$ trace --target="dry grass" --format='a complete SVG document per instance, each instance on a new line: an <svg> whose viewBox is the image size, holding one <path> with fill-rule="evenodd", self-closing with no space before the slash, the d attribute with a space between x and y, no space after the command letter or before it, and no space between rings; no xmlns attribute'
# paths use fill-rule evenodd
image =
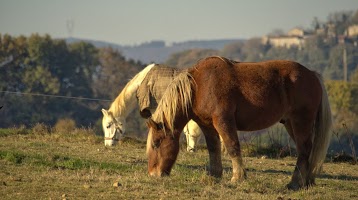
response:
<svg viewBox="0 0 358 200"><path fill-rule="evenodd" d="M353 199L358 198L357 189L358 181L357 166L346 163L325 163L323 174L316 179L317 185L306 190L294 191L286 190L285 185L289 182L295 163L295 158L288 157L281 159L264 159L253 157L244 157L249 179L239 183L230 183L231 171L231 164L225 155L223 163L225 168L223 179L215 179L206 175L205 167L208 161L208 156L205 149L200 149L195 153L180 152L178 159L170 177L162 178L153 178L147 176L147 160L145 154L145 143L132 140L128 140L113 148L105 147L101 138L96 136L86 129L75 130L68 134L55 133L41 134L35 133L34 130L45 131L44 127L38 127L30 131L23 130L19 132L8 130L0 130L0 191L1 199ZM118 183L119 187L113 187L114 183Z"/></svg>

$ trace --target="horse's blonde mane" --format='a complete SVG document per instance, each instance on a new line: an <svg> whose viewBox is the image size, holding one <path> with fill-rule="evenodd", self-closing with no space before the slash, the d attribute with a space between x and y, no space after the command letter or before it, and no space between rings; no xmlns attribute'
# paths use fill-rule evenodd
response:
<svg viewBox="0 0 358 200"><path fill-rule="evenodd" d="M178 105L183 110L181 111L188 115L188 109L191 105L192 101L192 77L190 73L186 70L177 75L169 85L167 88L158 104L157 110L153 113L152 117L155 122L165 124L166 121L168 128L172 133L174 130L174 118L177 112Z"/></svg>
<svg viewBox="0 0 358 200"><path fill-rule="evenodd" d="M118 116L127 117L129 113L133 110L135 106L137 101L135 100L136 96L136 92L138 88L148 73L155 65L156 64L151 64L146 67L132 78L126 85L120 93L112 103L109 109L109 110L113 115L114 117Z"/></svg>

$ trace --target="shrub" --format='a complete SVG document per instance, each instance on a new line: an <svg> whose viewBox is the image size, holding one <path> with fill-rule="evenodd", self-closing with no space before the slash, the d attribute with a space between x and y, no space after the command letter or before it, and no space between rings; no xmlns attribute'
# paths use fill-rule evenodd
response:
<svg viewBox="0 0 358 200"><path fill-rule="evenodd" d="M43 123L36 123L38 124L34 124L36 125L32 127L32 132L33 134L44 135L49 134L49 130L48 126L47 126Z"/></svg>
<svg viewBox="0 0 358 200"><path fill-rule="evenodd" d="M59 119L55 125L54 127L54 131L57 133L68 134L73 132L76 128L76 123L73 119L65 118L63 119Z"/></svg>
<svg viewBox="0 0 358 200"><path fill-rule="evenodd" d="M25 135L29 134L29 132L25 125L19 125L21 126L11 128L11 132L14 134Z"/></svg>

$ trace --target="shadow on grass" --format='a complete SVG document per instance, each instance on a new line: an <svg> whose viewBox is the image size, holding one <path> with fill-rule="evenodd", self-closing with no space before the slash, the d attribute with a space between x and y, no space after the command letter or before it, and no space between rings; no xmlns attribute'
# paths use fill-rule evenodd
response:
<svg viewBox="0 0 358 200"><path fill-rule="evenodd" d="M335 175L325 174L321 174L317 176L317 178L326 179L343 180L352 181L356 181L358 180L358 176L342 175ZM264 173L275 174L292 175L293 173L293 169L292 171L276 170L271 169L267 170L263 170L263 171L250 168L251 169L245 169L249 172L259 172Z"/></svg>
<svg viewBox="0 0 358 200"><path fill-rule="evenodd" d="M347 181L358 181L358 176L344 175L335 175L325 174L321 174L317 176L317 178L324 179L344 180ZM292 171L278 170L268 169L270 170L259 170L251 168L246 168L246 171L249 172L265 173L270 174L280 174L287 175L289 176L293 174L293 168ZM199 170L208 171L208 165L195 165L179 164L175 164L178 165L181 169L190 170ZM223 171L227 173L232 173L232 168L230 167L224 167Z"/></svg>

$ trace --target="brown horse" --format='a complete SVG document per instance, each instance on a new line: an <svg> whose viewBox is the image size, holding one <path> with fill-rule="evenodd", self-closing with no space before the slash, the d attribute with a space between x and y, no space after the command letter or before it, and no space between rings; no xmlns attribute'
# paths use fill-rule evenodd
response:
<svg viewBox="0 0 358 200"><path fill-rule="evenodd" d="M221 177L223 171L221 158L219 134L221 136L232 161L233 173L231 181L237 181L246 177L241 154L237 131L253 131L266 128L277 122L282 122L296 145L298 158L291 182L286 187L295 190L313 184L315 176L319 171L325 158L330 139L331 114L327 94L319 74L308 69L298 63L289 61L271 61L255 63L239 63L220 57L210 57L200 61L191 69L178 75L168 87L152 117L148 122L150 130L147 145L148 163L148 170L150 175L157 176L169 175L172 167L176 160L179 150L179 137L185 124L191 119L197 122L202 130L206 139L210 162L209 174L216 177Z"/></svg>

